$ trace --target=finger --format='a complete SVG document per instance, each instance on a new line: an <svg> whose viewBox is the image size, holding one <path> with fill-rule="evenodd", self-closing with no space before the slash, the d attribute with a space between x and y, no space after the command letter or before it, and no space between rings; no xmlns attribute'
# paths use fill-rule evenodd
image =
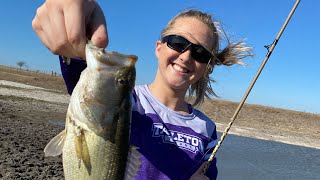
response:
<svg viewBox="0 0 320 180"><path fill-rule="evenodd" d="M33 28L35 32L42 30L39 20L38 14L37 12L32 21L32 28ZM39 7L37 10L38 13L39 9Z"/></svg>
<svg viewBox="0 0 320 180"><path fill-rule="evenodd" d="M43 29L43 26L48 26L48 20L45 19L47 19L46 8L43 4L42 6L37 9L37 12L32 22L32 26L34 30L39 37L43 44L49 49L50 45L50 43L48 39L49 36L47 36ZM43 23L44 20L45 25L41 24ZM50 29L49 27L48 29Z"/></svg>
<svg viewBox="0 0 320 180"><path fill-rule="evenodd" d="M108 38L107 27L105 17L102 10L101 10L100 6L96 3L96 7L92 15L92 21L89 25L88 30L89 28L89 39L91 35L91 40L94 45L101 48L106 48L108 44Z"/></svg>
<svg viewBox="0 0 320 180"><path fill-rule="evenodd" d="M66 27L65 27L68 40L73 49L78 55L78 56L85 57L85 49L86 39L85 22L85 18L82 11L83 11L83 5L78 3L71 3L70 6L66 7L66 9L64 9L65 14L64 15Z"/></svg>
<svg viewBox="0 0 320 180"><path fill-rule="evenodd" d="M49 9L50 14L54 14L54 16L49 16L51 28L51 33L52 33L50 37L54 39L51 49L54 54L57 54L62 55L68 57L74 57L75 55L74 51L73 53L73 48L69 42L65 26L65 19L63 14L62 9L50 6L53 7Z"/></svg>
<svg viewBox="0 0 320 180"><path fill-rule="evenodd" d="M46 47L51 51L49 47L50 47L50 44L48 42L47 37L44 31L42 30L38 30L36 31L39 38L44 45Z"/></svg>

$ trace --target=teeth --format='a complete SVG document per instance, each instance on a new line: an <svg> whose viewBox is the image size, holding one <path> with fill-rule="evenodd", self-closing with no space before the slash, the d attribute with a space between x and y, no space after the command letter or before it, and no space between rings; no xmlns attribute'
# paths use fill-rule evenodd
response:
<svg viewBox="0 0 320 180"><path fill-rule="evenodd" d="M174 64L173 67L174 69L181 72L185 73L189 70L184 69L176 64Z"/></svg>

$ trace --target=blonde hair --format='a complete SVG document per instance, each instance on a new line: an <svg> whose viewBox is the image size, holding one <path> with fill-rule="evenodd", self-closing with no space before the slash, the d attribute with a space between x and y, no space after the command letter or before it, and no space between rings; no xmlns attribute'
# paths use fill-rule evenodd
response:
<svg viewBox="0 0 320 180"><path fill-rule="evenodd" d="M230 42L225 32L219 26L218 22L214 21L211 16L207 13L202 12L198 10L187 10L183 11L171 19L165 28L161 31L161 38L169 34L172 29L174 28L174 24L177 19L187 17L194 18L202 22L207 25L212 32L213 38L213 45L212 49L208 49L213 53L213 57L209 63L202 77L196 82L190 86L188 92L190 101L194 94L196 97L193 103L194 106L198 106L204 101L204 97L210 99L211 95L218 97L215 93L212 88L211 83L216 82L209 76L213 71L214 65L221 65L230 66L236 64L244 64L241 59L252 55L250 52L252 48L245 46L245 43L242 41L234 43ZM220 49L220 42L223 36L227 39L227 43L226 48ZM247 51L249 53L243 53Z"/></svg>

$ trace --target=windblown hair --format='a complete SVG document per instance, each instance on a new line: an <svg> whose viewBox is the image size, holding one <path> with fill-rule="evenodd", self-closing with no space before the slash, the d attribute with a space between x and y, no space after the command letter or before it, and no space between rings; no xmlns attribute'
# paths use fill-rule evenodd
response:
<svg viewBox="0 0 320 180"><path fill-rule="evenodd" d="M208 64L206 69L202 77L196 82L190 86L188 92L190 101L194 95L195 99L193 103L194 106L197 106L203 103L205 97L209 99L212 95L218 97L215 93L212 88L211 83L216 82L209 76L213 71L214 65L221 65L230 66L236 64L244 65L245 63L242 62L241 59L253 55L249 52L253 49L245 45L243 41L233 43L231 42L222 28L220 28L219 23L213 20L211 16L207 13L196 10L187 10L180 13L171 19L165 28L161 31L161 38L169 34L172 29L174 28L174 24L177 19L186 17L191 18L197 19L207 25L212 32L213 38L213 48L208 50L212 52L213 57ZM224 36L226 40L226 46L222 49L220 48L220 44Z"/></svg>

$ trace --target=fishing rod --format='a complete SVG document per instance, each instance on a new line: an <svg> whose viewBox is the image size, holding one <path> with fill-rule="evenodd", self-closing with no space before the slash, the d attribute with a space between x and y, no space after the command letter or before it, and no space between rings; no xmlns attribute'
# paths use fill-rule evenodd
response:
<svg viewBox="0 0 320 180"><path fill-rule="evenodd" d="M268 51L263 62L262 63L255 76L244 95L237 108L230 122L223 133L218 143L215 147L209 159L205 165L202 171L203 174L205 174L213 160L218 150L229 131L236 118L240 111L250 92L258 78L263 69L272 53L280 38L287 25L296 9L300 1L301 0L297 0L295 4L291 10L287 18L279 32L277 36L271 45L265 46L266 47Z"/></svg>

